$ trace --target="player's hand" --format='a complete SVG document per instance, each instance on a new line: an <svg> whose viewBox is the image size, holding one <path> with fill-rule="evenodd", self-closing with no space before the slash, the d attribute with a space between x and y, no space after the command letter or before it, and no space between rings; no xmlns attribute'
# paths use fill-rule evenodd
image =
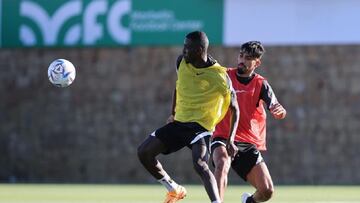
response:
<svg viewBox="0 0 360 203"><path fill-rule="evenodd" d="M238 151L238 149L236 145L235 146L234 142L228 141L226 145L226 149L228 154L231 158L231 160L234 158Z"/></svg>
<svg viewBox="0 0 360 203"><path fill-rule="evenodd" d="M174 121L174 115L170 115L167 120L166 123L170 123Z"/></svg>
<svg viewBox="0 0 360 203"><path fill-rule="evenodd" d="M286 111L282 105L278 103L276 104L270 108L270 112L276 120L277 119L284 119L286 116Z"/></svg>

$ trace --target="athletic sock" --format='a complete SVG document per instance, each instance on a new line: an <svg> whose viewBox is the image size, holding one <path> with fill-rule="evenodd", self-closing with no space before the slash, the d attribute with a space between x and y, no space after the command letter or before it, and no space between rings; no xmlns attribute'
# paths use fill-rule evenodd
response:
<svg viewBox="0 0 360 203"><path fill-rule="evenodd" d="M164 176L164 177L158 180L158 182L159 182L166 187L167 190L170 191L175 190L177 188L178 184L174 181L167 175Z"/></svg>
<svg viewBox="0 0 360 203"><path fill-rule="evenodd" d="M210 203L222 203L219 201L213 201Z"/></svg>
<svg viewBox="0 0 360 203"><path fill-rule="evenodd" d="M254 199L253 200L253 196L251 196L246 199L246 203L256 203Z"/></svg>

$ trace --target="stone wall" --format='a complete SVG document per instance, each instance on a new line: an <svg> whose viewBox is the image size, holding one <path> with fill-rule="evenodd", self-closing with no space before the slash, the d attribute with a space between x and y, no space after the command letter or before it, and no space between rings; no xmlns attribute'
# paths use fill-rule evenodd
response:
<svg viewBox="0 0 360 203"><path fill-rule="evenodd" d="M146 136L164 123L169 114L176 75L175 70L175 61L182 48L178 47L149 48L138 47L133 48L65 49L4 49L0 50L0 174L0 182L77 182L100 183L154 183L153 178L142 168L137 159L136 152L137 147ZM262 66L258 72L266 76L282 104L288 109L288 118L283 121L277 121L268 116L268 151L264 154L275 183L280 184L360 184L360 159L358 158L360 142L360 109L358 105L360 101L360 68L357 60L360 55L360 46L298 46L296 47L268 47ZM181 182L200 183L192 168L189 150L184 149L177 153L167 156L160 156L164 166L175 179ZM47 65L56 58L65 58L73 62L77 69L77 78L69 88L58 88L49 84L47 77ZM238 48L229 48L213 47L210 51L224 66L235 66ZM232 172L232 183L243 183Z"/></svg>

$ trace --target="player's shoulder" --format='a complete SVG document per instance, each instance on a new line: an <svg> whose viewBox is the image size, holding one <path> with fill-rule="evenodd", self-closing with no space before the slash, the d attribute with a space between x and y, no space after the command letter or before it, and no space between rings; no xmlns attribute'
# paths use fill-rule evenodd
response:
<svg viewBox="0 0 360 203"><path fill-rule="evenodd" d="M229 78L233 80L235 77L236 79L237 68L231 67L226 67L226 72Z"/></svg>
<svg viewBox="0 0 360 203"><path fill-rule="evenodd" d="M237 71L237 68L233 67L226 67L227 74L228 73L233 73Z"/></svg>
<svg viewBox="0 0 360 203"><path fill-rule="evenodd" d="M257 81L258 84L261 85L262 88L266 88L266 87L270 86L270 85L266 77L262 76L261 74L255 73L254 81Z"/></svg>
<svg viewBox="0 0 360 203"><path fill-rule="evenodd" d="M179 55L176 61L176 69L178 70L181 62L183 58L183 57L182 53L181 55Z"/></svg>
<svg viewBox="0 0 360 203"><path fill-rule="evenodd" d="M265 77L258 73L255 73L255 77L254 78L258 79L256 80L267 81L266 77Z"/></svg>

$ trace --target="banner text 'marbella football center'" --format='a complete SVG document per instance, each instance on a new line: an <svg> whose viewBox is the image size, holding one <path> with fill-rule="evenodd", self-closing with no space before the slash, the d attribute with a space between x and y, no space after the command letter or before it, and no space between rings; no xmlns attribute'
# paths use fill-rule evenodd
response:
<svg viewBox="0 0 360 203"><path fill-rule="evenodd" d="M360 44L360 26L356 26L360 17L360 12L356 11L360 4L357 0L339 1L319 0L315 1L291 0L276 0L271 2L260 0L247 1L243 0L155 0L151 1L135 0L59 0L55 1L41 0L0 0L0 47L6 48L19 47L102 47L182 45L184 37L187 33L196 30L204 30L208 35L212 45L237 46L248 40L258 40L269 45L339 44Z"/></svg>

